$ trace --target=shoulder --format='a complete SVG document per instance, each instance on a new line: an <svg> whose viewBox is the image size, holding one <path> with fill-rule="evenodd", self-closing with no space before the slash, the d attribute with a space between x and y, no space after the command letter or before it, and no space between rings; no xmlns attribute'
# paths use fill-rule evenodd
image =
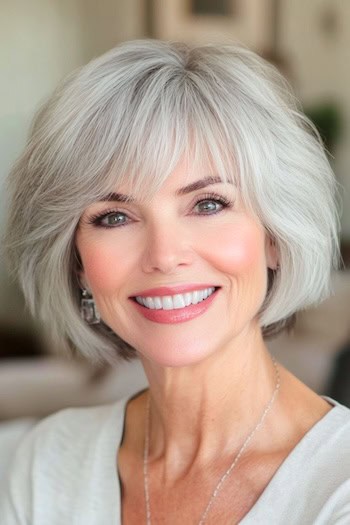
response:
<svg viewBox="0 0 350 525"><path fill-rule="evenodd" d="M327 472L327 476L319 481L319 487L325 484L325 486L333 485L334 488L350 481L350 409L328 398L330 402L335 406L309 431L296 449L295 457L299 459L299 465L302 470L308 466L316 475L322 472Z"/></svg>
<svg viewBox="0 0 350 525"><path fill-rule="evenodd" d="M53 435L57 441L73 434L77 435L81 438L87 437L83 430L87 430L90 436L101 430L101 425L107 424L111 418L122 419L123 413L124 399L115 403L89 407L81 407L67 408L59 411L47 417L38 423L32 430L33 437L45 438L50 439Z"/></svg>
<svg viewBox="0 0 350 525"><path fill-rule="evenodd" d="M296 525L303 523L311 523L317 525L334 524L341 525L350 524L350 410L330 399L334 407L308 431L281 465L253 508L242 521L242 525L248 525L257 523L265 525L270 523Z"/></svg>
<svg viewBox="0 0 350 525"><path fill-rule="evenodd" d="M93 484L107 483L114 475L114 466L111 461L118 446L118 440L123 432L124 408L127 400L124 399L112 404L83 408L70 408L62 410L42 420L29 431L20 442L9 470L9 475L0 504L0 514L10 517L8 523L32 523L33 516L43 516L34 523L56 523L53 513L60 507L69 509L73 501L88 497L86 493ZM92 484L91 480L91 472L95 472Z"/></svg>
<svg viewBox="0 0 350 525"><path fill-rule="evenodd" d="M310 516L310 522L318 524L328 523L341 524L350 523L350 409L330 399L334 407L307 435L296 451L295 459L297 459L296 476L301 486L295 488L295 492L299 497L299 503L293 507L303 509L302 516ZM300 489L301 488L303 493L303 500L301 495Z"/></svg>
<svg viewBox="0 0 350 525"><path fill-rule="evenodd" d="M16 455L20 455L24 452L27 453L30 449L37 456L43 457L45 453L49 453L51 459L56 451L62 459L62 454L72 454L84 448L101 433L112 421L117 424L122 424L123 418L123 400L117 403L91 407L68 408L59 411L45 418L35 425L24 437L21 441L17 450Z"/></svg>
<svg viewBox="0 0 350 525"><path fill-rule="evenodd" d="M69 408L61 410L43 419L28 432L21 442L16 452L16 456L20 456L26 454L30 451L35 455L31 458L43 461L46 459L45 455L48 454L51 460L58 454L61 462L64 457L70 457L84 453L95 440L104 434L108 435L111 430L116 430L123 425L124 417L124 406L126 401L124 399L115 403L90 407Z"/></svg>
<svg viewBox="0 0 350 525"><path fill-rule="evenodd" d="M350 409L347 407L330 398L327 398L334 406L325 419L325 425L320 427L320 432L321 436L324 435L326 441L329 445L330 449L334 448L339 449L340 453L344 452L350 465ZM339 445L343 445L340 448Z"/></svg>

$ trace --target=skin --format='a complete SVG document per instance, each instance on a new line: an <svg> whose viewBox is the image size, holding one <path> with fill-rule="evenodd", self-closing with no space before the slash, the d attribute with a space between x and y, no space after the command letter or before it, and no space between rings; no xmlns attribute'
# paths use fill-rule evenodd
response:
<svg viewBox="0 0 350 525"><path fill-rule="evenodd" d="M217 483L260 418L273 393L276 382L275 370L262 336L258 315L266 294L268 268L275 268L278 263L278 253L259 221L245 209L237 191L232 185L221 183L181 196L175 194L177 188L211 175L209 167L195 167L181 162L150 201L125 204L106 202L93 203L83 214L77 231L76 244L83 263L81 281L92 293L103 320L138 352L150 385L149 391L140 394L128 402L123 442L118 457L118 468L123 488L123 518L128 525L143 522L145 513L144 506L142 467L146 398L151 396L149 471L153 522L164 523L172 515L172 523L197 523ZM308 430L330 410L331 406L279 365L281 388L272 409L217 497L206 523L237 523L253 506L283 461ZM171 325L150 322L137 311L129 297L149 288L182 283L210 283L221 288L210 308L202 315L190 321ZM91 223L91 216L110 210L122 212L128 225L102 229ZM203 205L194 204L211 192L233 200L233 206L223 209L216 204L217 213L203 214ZM117 187L119 193L132 195L131 188Z"/></svg>

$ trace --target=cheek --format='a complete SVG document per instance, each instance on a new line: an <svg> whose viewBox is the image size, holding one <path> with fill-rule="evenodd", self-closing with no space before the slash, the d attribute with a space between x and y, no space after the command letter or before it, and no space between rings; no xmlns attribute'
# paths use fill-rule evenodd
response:
<svg viewBox="0 0 350 525"><path fill-rule="evenodd" d="M264 242L264 234L262 230L254 224L243 224L238 227L232 228L232 225L223 226L220 230L220 235L216 235L210 243L213 262L215 257L215 265L223 272L228 274L232 273L237 274L249 272L259 268L265 269L266 265L265 259Z"/></svg>
<svg viewBox="0 0 350 525"><path fill-rule="evenodd" d="M121 252L117 245L108 243L84 243L80 246L78 246L84 269L84 276L92 290L96 293L107 293L114 289L119 284L125 282L126 275L130 269L131 262L127 254L131 252L125 251Z"/></svg>

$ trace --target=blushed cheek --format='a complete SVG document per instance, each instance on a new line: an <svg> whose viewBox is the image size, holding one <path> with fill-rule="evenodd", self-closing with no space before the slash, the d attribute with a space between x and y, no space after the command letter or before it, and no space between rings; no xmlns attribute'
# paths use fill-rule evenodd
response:
<svg viewBox="0 0 350 525"><path fill-rule="evenodd" d="M105 247L100 245L94 245L92 246L86 246L81 250L81 254L84 270L84 276L92 290L99 293L108 294L124 281L130 265L127 255L119 250L113 250L109 247Z"/></svg>
<svg viewBox="0 0 350 525"><path fill-rule="evenodd" d="M243 225L239 228L235 227L234 230L230 225L221 229L219 234L210 242L212 257L216 261L216 265L223 272L229 274L243 274L258 269L264 268L265 264L264 237L263 233L260 228L254 225Z"/></svg>

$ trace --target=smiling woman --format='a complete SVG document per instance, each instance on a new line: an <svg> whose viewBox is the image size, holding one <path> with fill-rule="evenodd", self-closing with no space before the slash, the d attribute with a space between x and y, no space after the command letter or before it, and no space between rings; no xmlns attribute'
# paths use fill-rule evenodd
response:
<svg viewBox="0 0 350 525"><path fill-rule="evenodd" d="M267 280L266 268L277 269L277 254L258 219L246 211L237 193L233 196L233 186L213 177L202 177L210 171L210 166L197 167L181 160L158 192L140 205L131 197L129 191L114 193L114 209L110 200L94 203L84 211L76 235L76 244L82 265L80 277L84 287L92 291L95 302L107 325L134 348L142 348L142 352L166 366L183 366L197 362L217 349L219 333L224 338L240 333L247 324L255 321L266 296ZM162 342L164 331L158 324L174 324L195 319L201 337L191 342L195 322L181 326L181 330L167 334L166 348ZM210 306L212 310L210 326L204 314ZM209 288L206 298L202 292ZM216 328L215 332L211 329L212 323ZM105 264L113 260L116 264Z"/></svg>
<svg viewBox="0 0 350 525"><path fill-rule="evenodd" d="M6 242L10 262L33 313L45 321L62 346L76 348L89 359L117 366L119 358L140 358L149 382L149 389L117 403L100 407L62 411L39 424L19 447L0 509L6 524L116 523L135 524L239 523L280 525L348 523L350 519L350 411L331 399L318 396L274 360L268 353L264 338L291 325L295 312L328 296L331 269L338 265L338 228L335 181L317 133L299 110L279 72L250 51L238 46L192 46L148 40L124 43L73 74L58 88L37 117L26 149L8 178L11 202Z"/></svg>

